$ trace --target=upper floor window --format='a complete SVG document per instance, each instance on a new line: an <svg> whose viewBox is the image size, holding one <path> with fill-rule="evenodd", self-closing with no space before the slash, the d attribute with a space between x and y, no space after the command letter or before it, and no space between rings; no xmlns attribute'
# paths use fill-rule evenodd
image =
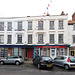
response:
<svg viewBox="0 0 75 75"><path fill-rule="evenodd" d="M4 22L0 22L0 31L4 31Z"/></svg>
<svg viewBox="0 0 75 75"><path fill-rule="evenodd" d="M50 21L50 28L51 30L54 29L54 21Z"/></svg>
<svg viewBox="0 0 75 75"><path fill-rule="evenodd" d="M63 43L63 34L59 34L58 38L58 42L61 43Z"/></svg>
<svg viewBox="0 0 75 75"><path fill-rule="evenodd" d="M42 44L43 42L43 34L38 34L38 43Z"/></svg>
<svg viewBox="0 0 75 75"><path fill-rule="evenodd" d="M4 42L4 35L0 35L0 44L3 44Z"/></svg>
<svg viewBox="0 0 75 75"><path fill-rule="evenodd" d="M22 44L22 35L17 35L17 43Z"/></svg>
<svg viewBox="0 0 75 75"><path fill-rule="evenodd" d="M7 30L10 31L12 31L12 22L8 22L8 26Z"/></svg>
<svg viewBox="0 0 75 75"><path fill-rule="evenodd" d="M28 35L28 44L32 44L32 35Z"/></svg>
<svg viewBox="0 0 75 75"><path fill-rule="evenodd" d="M38 30L43 30L43 21L38 21Z"/></svg>
<svg viewBox="0 0 75 75"><path fill-rule="evenodd" d="M18 31L22 31L22 22L18 22Z"/></svg>
<svg viewBox="0 0 75 75"><path fill-rule="evenodd" d="M73 43L75 43L75 35L73 35Z"/></svg>
<svg viewBox="0 0 75 75"><path fill-rule="evenodd" d="M32 22L28 22L28 30L32 30Z"/></svg>
<svg viewBox="0 0 75 75"><path fill-rule="evenodd" d="M63 20L59 21L59 27L58 25L59 29L63 29L63 21L61 21Z"/></svg>
<svg viewBox="0 0 75 75"><path fill-rule="evenodd" d="M12 35L8 35L7 38L8 36L7 40L8 39L7 41L9 42L6 43L11 44L12 39Z"/></svg>
<svg viewBox="0 0 75 75"><path fill-rule="evenodd" d="M73 24L73 30L75 30L75 24Z"/></svg>
<svg viewBox="0 0 75 75"><path fill-rule="evenodd" d="M54 41L54 34L50 34L50 43L52 43L53 45Z"/></svg>

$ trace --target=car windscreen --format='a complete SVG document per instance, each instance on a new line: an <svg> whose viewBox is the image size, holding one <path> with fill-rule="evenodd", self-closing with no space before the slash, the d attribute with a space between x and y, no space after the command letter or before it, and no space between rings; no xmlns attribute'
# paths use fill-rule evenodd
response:
<svg viewBox="0 0 75 75"><path fill-rule="evenodd" d="M19 58L22 58L22 56L19 56Z"/></svg>
<svg viewBox="0 0 75 75"><path fill-rule="evenodd" d="M42 57L42 60L53 60L49 57Z"/></svg>
<svg viewBox="0 0 75 75"><path fill-rule="evenodd" d="M75 57L69 57L71 61L75 61Z"/></svg>

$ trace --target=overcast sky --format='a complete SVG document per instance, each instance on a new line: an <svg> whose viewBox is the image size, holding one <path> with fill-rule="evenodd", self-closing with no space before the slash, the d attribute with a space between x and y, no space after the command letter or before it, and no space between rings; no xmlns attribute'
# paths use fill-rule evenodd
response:
<svg viewBox="0 0 75 75"><path fill-rule="evenodd" d="M60 15L63 10L67 15L68 12L68 17L69 15L68 19L71 19L72 14L75 12L75 0L0 0L0 17L15 17L30 16L34 16L43 15L45 11L46 12L49 12L51 16L52 15ZM47 9L48 5L49 4L50 4L49 9Z"/></svg>

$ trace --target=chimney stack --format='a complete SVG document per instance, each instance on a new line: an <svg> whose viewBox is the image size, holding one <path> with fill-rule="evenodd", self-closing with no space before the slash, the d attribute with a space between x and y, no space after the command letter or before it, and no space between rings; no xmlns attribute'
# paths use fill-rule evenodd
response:
<svg viewBox="0 0 75 75"><path fill-rule="evenodd" d="M75 11L74 14L72 16L72 20L75 21Z"/></svg>
<svg viewBox="0 0 75 75"><path fill-rule="evenodd" d="M61 15L65 15L63 10L61 13Z"/></svg>

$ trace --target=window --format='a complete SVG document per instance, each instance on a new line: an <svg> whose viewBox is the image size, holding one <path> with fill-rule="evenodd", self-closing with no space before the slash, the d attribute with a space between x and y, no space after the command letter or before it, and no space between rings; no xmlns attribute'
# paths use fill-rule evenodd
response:
<svg viewBox="0 0 75 75"><path fill-rule="evenodd" d="M28 44L32 44L32 35L28 35Z"/></svg>
<svg viewBox="0 0 75 75"><path fill-rule="evenodd" d="M22 35L17 35L18 39L18 42L16 43L22 44Z"/></svg>
<svg viewBox="0 0 75 75"><path fill-rule="evenodd" d="M59 29L63 29L63 21L61 21L63 20L59 21Z"/></svg>
<svg viewBox="0 0 75 75"><path fill-rule="evenodd" d="M4 31L4 22L0 22L0 31Z"/></svg>
<svg viewBox="0 0 75 75"><path fill-rule="evenodd" d="M75 35L73 35L73 43L75 43Z"/></svg>
<svg viewBox="0 0 75 75"><path fill-rule="evenodd" d="M63 43L63 34L59 34L58 42L61 43Z"/></svg>
<svg viewBox="0 0 75 75"><path fill-rule="evenodd" d="M22 55L22 51L21 48L13 48L12 53L13 56L21 56Z"/></svg>
<svg viewBox="0 0 75 75"><path fill-rule="evenodd" d="M51 51L52 56L55 56L55 50L51 50L52 52Z"/></svg>
<svg viewBox="0 0 75 75"><path fill-rule="evenodd" d="M12 22L8 22L8 26L7 30L10 31L12 31Z"/></svg>
<svg viewBox="0 0 75 75"><path fill-rule="evenodd" d="M65 51L62 47L60 50L60 55L65 55Z"/></svg>
<svg viewBox="0 0 75 75"><path fill-rule="evenodd" d="M50 43L52 43L53 45L54 41L54 34L50 34Z"/></svg>
<svg viewBox="0 0 75 75"><path fill-rule="evenodd" d="M43 21L39 22L41 21L38 21L38 30L43 30Z"/></svg>
<svg viewBox="0 0 75 75"><path fill-rule="evenodd" d="M54 21L50 21L50 29L54 29Z"/></svg>
<svg viewBox="0 0 75 75"><path fill-rule="evenodd" d="M7 57L8 55L8 49L6 48L0 48L0 57Z"/></svg>
<svg viewBox="0 0 75 75"><path fill-rule="evenodd" d="M75 24L73 24L73 30L75 30Z"/></svg>
<svg viewBox="0 0 75 75"><path fill-rule="evenodd" d="M3 44L4 42L4 35L0 35L0 44Z"/></svg>
<svg viewBox="0 0 75 75"><path fill-rule="evenodd" d="M11 44L12 39L12 35L8 35L8 42L6 43Z"/></svg>
<svg viewBox="0 0 75 75"><path fill-rule="evenodd" d="M32 30L32 22L28 22L28 30Z"/></svg>
<svg viewBox="0 0 75 75"><path fill-rule="evenodd" d="M38 34L38 43L43 43L43 34Z"/></svg>
<svg viewBox="0 0 75 75"><path fill-rule="evenodd" d="M22 31L22 22L18 22L18 31Z"/></svg>

